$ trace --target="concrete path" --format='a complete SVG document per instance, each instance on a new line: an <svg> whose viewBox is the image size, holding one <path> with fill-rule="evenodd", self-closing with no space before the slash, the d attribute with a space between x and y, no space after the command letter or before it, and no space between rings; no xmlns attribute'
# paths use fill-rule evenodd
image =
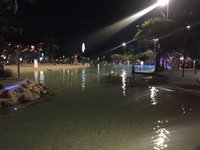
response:
<svg viewBox="0 0 200 150"><path fill-rule="evenodd" d="M165 71L158 74L162 74L168 77L170 82L172 83L179 84L184 84L200 86L200 70L197 71L197 73L196 75L194 69L186 69L184 75L183 79L182 76L182 70L179 70Z"/></svg>

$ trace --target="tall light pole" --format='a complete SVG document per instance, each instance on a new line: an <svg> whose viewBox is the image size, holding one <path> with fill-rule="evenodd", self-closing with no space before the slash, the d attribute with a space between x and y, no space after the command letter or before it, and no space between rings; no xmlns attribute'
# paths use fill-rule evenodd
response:
<svg viewBox="0 0 200 150"><path fill-rule="evenodd" d="M169 17L169 0L158 0L158 4L162 7L166 6L167 4L167 21Z"/></svg>
<svg viewBox="0 0 200 150"><path fill-rule="evenodd" d="M20 52L21 54L20 49L20 45L17 45L17 51L16 49L17 59L17 71L18 79L20 79Z"/></svg>
<svg viewBox="0 0 200 150"><path fill-rule="evenodd" d="M122 43L122 45L124 48L124 55L126 55L126 43L124 43L126 42Z"/></svg>
<svg viewBox="0 0 200 150"><path fill-rule="evenodd" d="M186 55L187 41L187 36L188 32L191 28L191 27L190 25L186 26L185 35L185 37L184 42L185 40L184 45L185 43L184 47L183 56L182 71L182 78L184 78L185 72L185 63Z"/></svg>

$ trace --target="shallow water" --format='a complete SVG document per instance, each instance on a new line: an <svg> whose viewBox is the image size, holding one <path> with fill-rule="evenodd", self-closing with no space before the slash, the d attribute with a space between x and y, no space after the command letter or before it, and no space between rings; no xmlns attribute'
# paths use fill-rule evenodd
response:
<svg viewBox="0 0 200 150"><path fill-rule="evenodd" d="M200 109L199 95L178 89L171 88L170 86L162 85L153 86L147 83L141 84L132 84L129 82L125 82L126 76L122 69L100 67L76 70L65 70L44 72L42 71L31 73L23 74L23 76L32 80L43 83L55 94L46 98L40 103L35 105L22 107L15 107L12 112L5 115L0 115L0 149L5 150L98 150L157 150L161 149L172 150L193 150L200 145ZM108 75L111 70L117 70L121 77L119 82L104 80L104 75Z"/></svg>

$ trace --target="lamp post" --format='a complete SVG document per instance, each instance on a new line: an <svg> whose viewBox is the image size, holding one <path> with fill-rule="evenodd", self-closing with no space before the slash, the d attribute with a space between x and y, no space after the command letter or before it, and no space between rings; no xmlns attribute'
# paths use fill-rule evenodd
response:
<svg viewBox="0 0 200 150"><path fill-rule="evenodd" d="M185 40L184 45L185 43L184 47L183 56L182 71L182 78L184 78L185 70L185 59L186 55L187 41L187 33L191 28L191 26L189 25L187 27L186 25L185 38L184 42Z"/></svg>
<svg viewBox="0 0 200 150"><path fill-rule="evenodd" d="M124 48L124 55L126 55L126 43L124 43L126 42L122 43L122 45Z"/></svg>
<svg viewBox="0 0 200 150"><path fill-rule="evenodd" d="M20 49L20 45L17 45L17 48L15 52L16 52L17 56L17 71L18 79L20 79L20 56L21 54Z"/></svg>
<svg viewBox="0 0 200 150"><path fill-rule="evenodd" d="M158 4L162 7L166 6L167 4L167 21L169 17L169 0L158 0Z"/></svg>

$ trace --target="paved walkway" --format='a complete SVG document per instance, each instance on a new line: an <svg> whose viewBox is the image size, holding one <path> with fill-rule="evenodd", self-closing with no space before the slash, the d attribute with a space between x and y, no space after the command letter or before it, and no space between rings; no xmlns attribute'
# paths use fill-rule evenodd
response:
<svg viewBox="0 0 200 150"><path fill-rule="evenodd" d="M159 73L162 74L168 77L169 78L169 82L177 84L181 84L190 85L200 86L200 70L197 71L197 73L196 75L194 69L186 69L184 75L183 79L182 76L182 70L178 70L166 71Z"/></svg>

